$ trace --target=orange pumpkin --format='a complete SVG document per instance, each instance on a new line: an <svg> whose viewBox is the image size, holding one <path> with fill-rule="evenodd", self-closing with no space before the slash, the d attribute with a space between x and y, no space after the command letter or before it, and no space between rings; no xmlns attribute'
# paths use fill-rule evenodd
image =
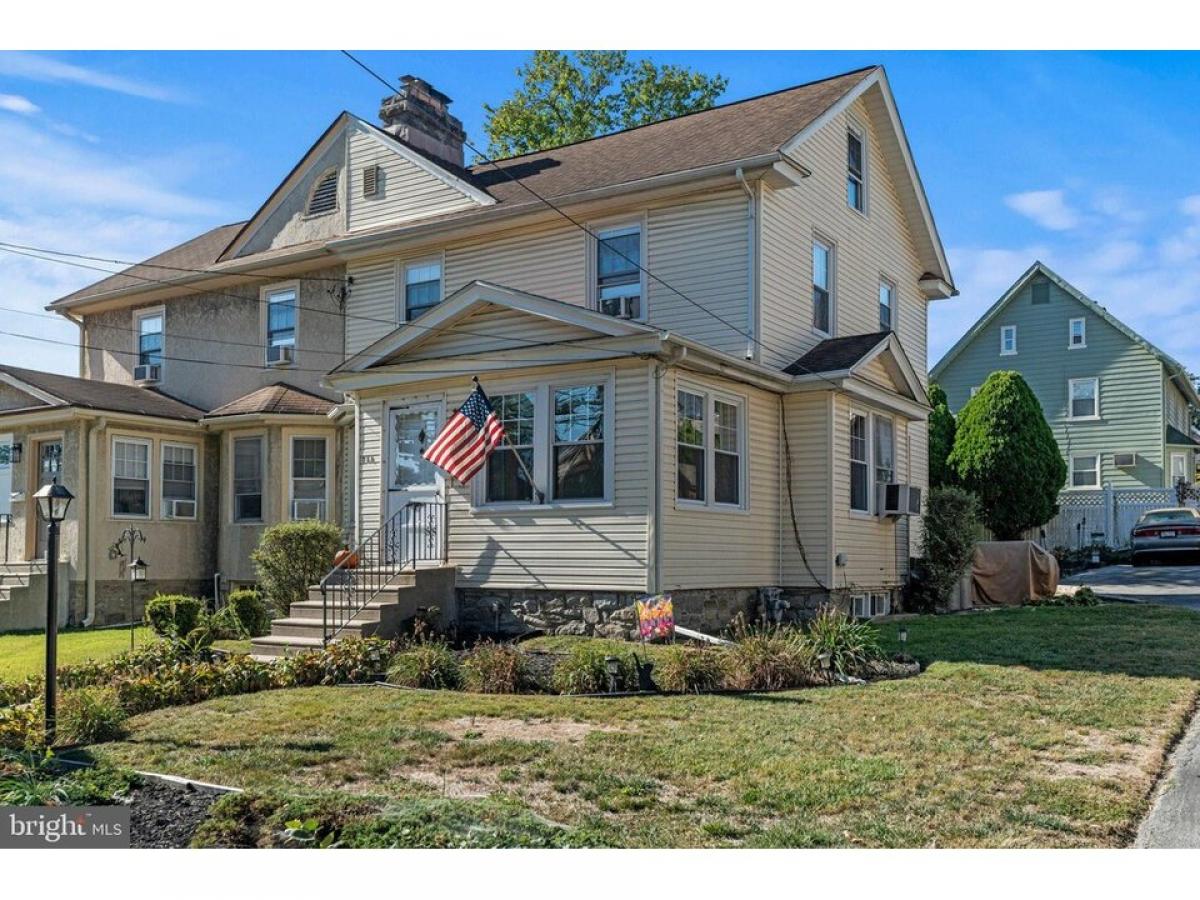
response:
<svg viewBox="0 0 1200 900"><path fill-rule="evenodd" d="M353 569L357 567L359 562L359 556L348 548L343 548L336 553L334 559L334 568L339 567L345 569Z"/></svg>

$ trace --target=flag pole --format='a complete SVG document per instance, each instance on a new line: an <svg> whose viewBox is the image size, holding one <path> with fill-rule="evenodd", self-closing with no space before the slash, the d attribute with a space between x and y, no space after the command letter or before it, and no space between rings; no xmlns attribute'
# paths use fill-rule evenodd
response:
<svg viewBox="0 0 1200 900"><path fill-rule="evenodd" d="M512 443L505 428L503 435L504 442L513 452L516 459L537 497L538 503L540 505L545 503L545 494L537 485L531 473L516 447ZM472 380L476 387L482 391L482 387L479 380L478 376L473 376Z"/></svg>

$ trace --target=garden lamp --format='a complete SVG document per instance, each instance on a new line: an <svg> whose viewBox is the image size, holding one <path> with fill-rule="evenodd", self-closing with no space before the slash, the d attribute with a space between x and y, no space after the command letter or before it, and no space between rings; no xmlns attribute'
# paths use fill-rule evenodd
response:
<svg viewBox="0 0 1200 900"><path fill-rule="evenodd" d="M50 484L45 485L34 494L39 514L47 523L46 564L47 610L45 668L45 705L44 722L46 747L53 747L56 735L56 700L58 603L57 574L59 527L65 517L73 496L67 488L58 484L56 477Z"/></svg>
<svg viewBox="0 0 1200 900"><path fill-rule="evenodd" d="M56 477L50 484L45 485L34 494L40 516L48 523L60 523L65 519L68 508L73 498L73 494L65 487L59 484Z"/></svg>
<svg viewBox="0 0 1200 900"><path fill-rule="evenodd" d="M147 565L139 555L129 566L130 581L137 582L145 581L147 576Z"/></svg>
<svg viewBox="0 0 1200 900"><path fill-rule="evenodd" d="M609 693L615 693L618 689L619 676L621 671L621 662L619 658L615 656L605 656L605 664L609 682Z"/></svg>

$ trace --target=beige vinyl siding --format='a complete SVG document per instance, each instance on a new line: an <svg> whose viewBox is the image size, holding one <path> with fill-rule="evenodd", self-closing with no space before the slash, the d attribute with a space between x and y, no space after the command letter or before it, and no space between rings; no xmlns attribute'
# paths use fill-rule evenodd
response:
<svg viewBox="0 0 1200 900"><path fill-rule="evenodd" d="M676 333L734 355L742 356L749 340L744 333L752 331L748 302L749 284L749 225L746 194L739 190L662 208L651 208L647 213L647 267L659 280L649 277L647 285L649 324Z"/></svg>
<svg viewBox="0 0 1200 900"><path fill-rule="evenodd" d="M662 375L662 466L661 573L663 589L751 587L777 584L779 576L780 479L779 400L775 394L732 382L672 368ZM688 506L677 501L676 439L677 431L677 389L713 391L743 399L746 412L743 421L746 475L746 509L740 510ZM712 491L712 476L709 472L708 487Z"/></svg>
<svg viewBox="0 0 1200 900"><path fill-rule="evenodd" d="M346 354L351 356L359 352L394 329L398 323L397 318L397 262L391 259L366 262L352 262L347 267L347 275L355 280L346 303Z"/></svg>
<svg viewBox="0 0 1200 900"><path fill-rule="evenodd" d="M786 366L823 338L812 329L811 246L816 233L834 245L835 336L879 332L878 287L882 276L895 284L896 332L905 351L924 384L926 365L926 302L917 287L923 268L893 180L887 168L877 135L885 132L860 98L846 112L831 120L796 151L796 159L813 173L798 186L779 188L764 187L762 196L760 317L763 340L762 360L769 365ZM868 132L868 191L866 216L848 207L845 194L847 126L851 120Z"/></svg>
<svg viewBox="0 0 1200 900"><path fill-rule="evenodd" d="M458 567L458 584L475 587L641 591L646 590L650 453L651 368L639 359L626 362L536 368L487 380L486 385L493 394L518 386L574 380L581 376L613 379L613 503L594 507L472 508L472 487L449 483L446 490L449 506L449 563ZM471 390L468 376L432 382L408 389L402 387L372 390L362 402L364 460L361 503L364 534L378 526L386 501L386 408L419 400L442 399L447 410L453 410Z"/></svg>
<svg viewBox="0 0 1200 900"><path fill-rule="evenodd" d="M445 181L405 158L360 126L350 131L349 144L350 175L347 194L348 230L354 232L394 224L427 216L443 214L479 205L476 201ZM362 197L363 168L375 164L380 167L378 191L375 197Z"/></svg>
<svg viewBox="0 0 1200 900"><path fill-rule="evenodd" d="M445 291L447 296L476 280L487 281L530 293L582 306L586 305L586 246L584 233L570 224L510 233L447 248L445 252Z"/></svg>
<svg viewBox="0 0 1200 900"><path fill-rule="evenodd" d="M833 407L833 554L846 553L846 566L838 568L835 574L836 586L865 589L898 586L900 578L897 556L896 520L850 511L849 425L852 410L870 415L882 412L864 404L854 403L846 395L836 394ZM908 423L902 418L894 417L896 476L902 482L909 471ZM874 472L872 468L869 482L873 506Z"/></svg>
<svg viewBox="0 0 1200 900"><path fill-rule="evenodd" d="M830 582L831 557L829 551L831 532L831 484L833 465L830 434L831 392L825 391L786 395L784 402L787 441L791 451L792 486L791 499L808 563L824 585ZM789 499L786 482L781 482L781 583L786 586L816 586L796 544L788 508Z"/></svg>
<svg viewBox="0 0 1200 900"><path fill-rule="evenodd" d="M598 337L594 331L576 326L540 318L507 308L490 305L404 354L406 360L428 359L528 348L531 344L578 340ZM544 347L547 357L555 357L555 347Z"/></svg>

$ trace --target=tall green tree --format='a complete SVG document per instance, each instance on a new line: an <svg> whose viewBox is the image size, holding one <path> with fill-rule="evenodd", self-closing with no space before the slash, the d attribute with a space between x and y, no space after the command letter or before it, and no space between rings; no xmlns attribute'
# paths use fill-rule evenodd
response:
<svg viewBox="0 0 1200 900"><path fill-rule="evenodd" d="M523 82L510 98L495 107L485 104L485 130L489 139L489 154L495 159L543 150L711 107L727 86L728 79L720 75L706 75L681 66L656 65L648 59L630 60L627 51L579 51L570 54L562 51L536 50L531 60L516 71Z"/></svg>
<svg viewBox="0 0 1200 900"><path fill-rule="evenodd" d="M954 471L949 465L948 458L953 448L956 434L956 424L954 416L949 409L947 396L943 388L936 383L931 383L927 392L929 404L932 408L928 421L929 482L931 487L951 486L956 483Z"/></svg>
<svg viewBox="0 0 1200 900"><path fill-rule="evenodd" d="M948 460L961 486L974 493L980 502L983 520L998 540L1017 540L1028 529L1043 525L1057 512L1057 498L1066 481L1067 467L1038 401L1022 377L1014 371L993 372L959 413L955 441Z"/></svg>

